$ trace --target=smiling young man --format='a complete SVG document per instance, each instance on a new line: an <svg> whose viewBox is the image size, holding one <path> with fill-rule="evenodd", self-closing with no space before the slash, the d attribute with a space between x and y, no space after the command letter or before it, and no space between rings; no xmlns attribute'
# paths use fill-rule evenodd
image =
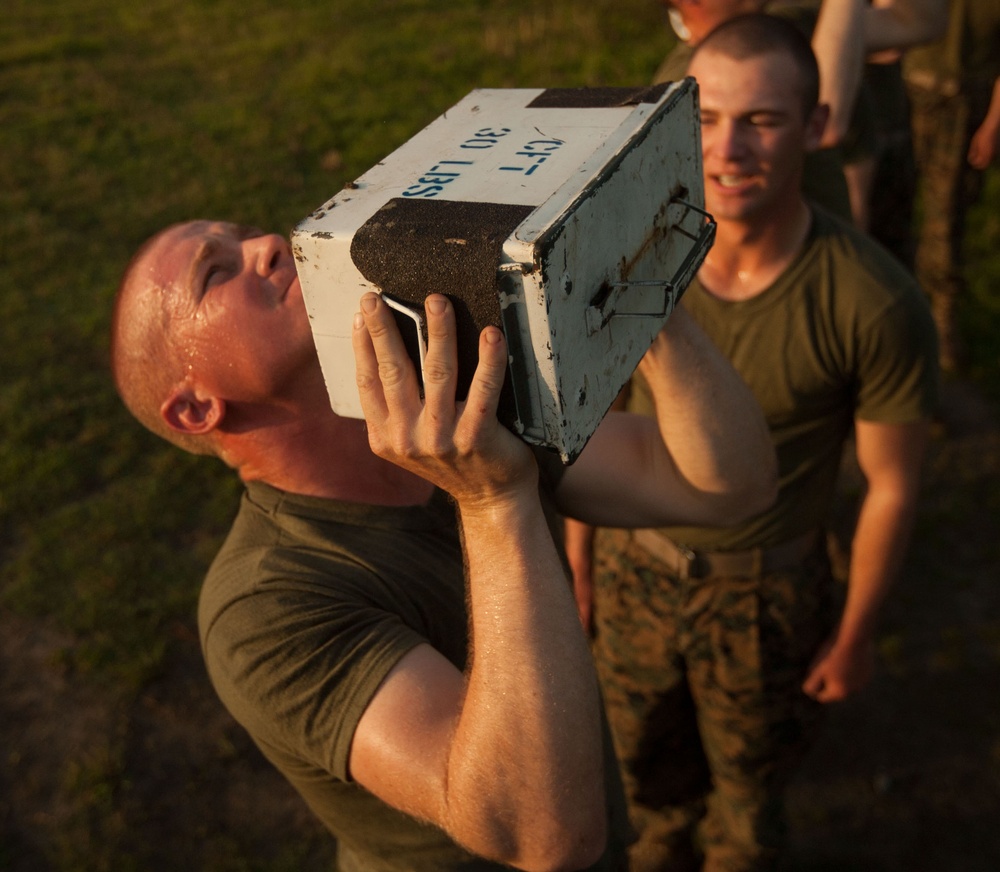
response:
<svg viewBox="0 0 1000 872"><path fill-rule="evenodd" d="M699 82L706 207L717 221L716 241L682 303L740 372L765 412L779 461L779 497L772 507L734 526L691 525L639 531L599 530L593 592L594 649L639 841L630 854L634 870L771 870L782 846L782 789L810 738L822 703L841 700L864 687L872 675L877 614L902 563L917 499L920 469L936 392L936 338L926 302L910 276L870 239L803 198L803 157L820 142L827 109L817 104L818 72L810 47L796 27L771 15L751 15L730 19L699 43L689 69ZM829 512L843 446L853 430L859 466L867 483L855 530L846 599L838 621L823 528ZM649 411L648 386L635 379L628 408ZM585 573L577 591L584 616L589 608ZM574 553L573 565L586 564L586 554Z"/></svg>
<svg viewBox="0 0 1000 872"><path fill-rule="evenodd" d="M340 418L331 411L287 239L223 222L197 221L170 227L145 244L128 267L116 300L111 357L116 383L126 405L148 428L189 451L215 454L236 470L246 487L237 518L203 585L198 621L209 675L224 704L336 837L340 870L446 870L622 868L628 823L588 646L576 615L571 588L549 524L557 509L595 524L730 523L774 499L774 457L760 410L735 372L684 312L673 315L643 365L664 414L659 422L619 412L607 416L576 463L566 470L501 427L495 413L508 359L502 333L494 327L482 331L477 371L465 402L455 402L457 364L455 315L448 297L432 293L426 303L428 338L423 396L389 308L373 293L362 297L353 335L364 420Z"/></svg>

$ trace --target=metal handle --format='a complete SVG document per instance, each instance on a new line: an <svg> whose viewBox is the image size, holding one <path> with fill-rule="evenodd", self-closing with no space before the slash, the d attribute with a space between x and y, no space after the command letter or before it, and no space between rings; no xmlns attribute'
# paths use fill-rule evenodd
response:
<svg viewBox="0 0 1000 872"><path fill-rule="evenodd" d="M714 239L717 225L711 215L695 205L674 198L670 203L677 203L701 215L706 220L698 234L689 233L679 222L670 226L694 243L671 280L642 280L613 282L607 286L609 291L600 302L587 308L586 319L588 334L592 335L600 330L613 318L648 318L665 319L670 313L703 261ZM645 288L663 291L662 297L657 294L644 294L639 302L645 302L654 296L657 302L653 309L638 311L620 311L625 288Z"/></svg>

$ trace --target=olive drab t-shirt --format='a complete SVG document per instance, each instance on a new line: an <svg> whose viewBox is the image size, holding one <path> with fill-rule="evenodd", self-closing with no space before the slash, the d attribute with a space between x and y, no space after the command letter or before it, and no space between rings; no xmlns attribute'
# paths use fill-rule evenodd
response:
<svg viewBox="0 0 1000 872"><path fill-rule="evenodd" d="M686 290L681 302L741 374L762 407L772 435L779 463L779 497L771 508L738 526L726 528L675 527L663 529L668 538L693 548L724 551L775 545L822 526L830 506L844 442L856 419L891 424L913 423L929 416L935 407L937 391L936 336L926 299L911 276L883 248L830 214L815 207L811 232L799 256L771 286L749 300L729 303L709 294L696 279ZM629 408L648 415L653 411L648 389L638 376L633 379Z"/></svg>
<svg viewBox="0 0 1000 872"><path fill-rule="evenodd" d="M469 855L443 832L395 810L350 780L348 770L350 746L357 723L382 680L403 655L421 643L429 643L461 670L466 666L467 636L463 558L453 505L440 490L426 506L386 507L345 503L288 494L261 483L249 483L231 531L204 582L199 605L199 627L209 676L223 703L338 840L338 869L432 872L507 868ZM598 869L612 868L615 857L622 857L628 833L624 801L609 739L606 732L606 780L609 791L609 848Z"/></svg>

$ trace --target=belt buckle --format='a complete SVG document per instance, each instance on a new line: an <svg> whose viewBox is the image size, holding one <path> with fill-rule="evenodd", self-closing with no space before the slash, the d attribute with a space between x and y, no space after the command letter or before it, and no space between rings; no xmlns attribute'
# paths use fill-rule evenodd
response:
<svg viewBox="0 0 1000 872"><path fill-rule="evenodd" d="M678 568L678 575L683 579L687 579L691 578L698 579L704 576L703 568L696 552L686 546L676 545L683 563Z"/></svg>

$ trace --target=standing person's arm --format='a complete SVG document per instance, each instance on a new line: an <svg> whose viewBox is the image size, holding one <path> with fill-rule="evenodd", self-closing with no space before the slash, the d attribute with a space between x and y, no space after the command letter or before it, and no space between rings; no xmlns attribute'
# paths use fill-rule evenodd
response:
<svg viewBox="0 0 1000 872"><path fill-rule="evenodd" d="M944 37L948 26L948 0L873 0L872 6L865 12L864 33L864 45L867 53L889 50L901 50L917 45L936 41ZM826 0L825 5L829 5L831 0Z"/></svg>
<svg viewBox="0 0 1000 872"><path fill-rule="evenodd" d="M852 544L847 599L839 626L820 652L803 686L804 692L823 702L838 701L863 688L870 680L874 669L875 639L879 611L900 569L910 537L918 498L922 462L928 440L929 426L926 421L904 425L882 424L858 420L856 424L856 448L859 465L868 483L861 505Z"/></svg>
<svg viewBox="0 0 1000 872"><path fill-rule="evenodd" d="M592 628L594 587L593 566L595 527L572 518L565 518L564 523L564 546L571 571L573 590L579 616L583 628L589 633Z"/></svg>
<svg viewBox="0 0 1000 872"><path fill-rule="evenodd" d="M993 163L1000 148L1000 76L994 82L991 94L991 98L986 116L972 137L968 154L968 161L974 169L985 170Z"/></svg>
<svg viewBox="0 0 1000 872"><path fill-rule="evenodd" d="M830 106L830 114L820 145L833 146L840 142L849 128L856 99L863 75L866 52L864 15L868 8L865 0L823 0L811 42L820 71L820 102Z"/></svg>
<svg viewBox="0 0 1000 872"><path fill-rule="evenodd" d="M455 403L457 365L453 308L444 296L429 296L426 305L429 340L424 372L425 399L420 399L416 378L388 307L374 295L366 295L354 334L359 384L373 451L445 489L455 499L461 519L466 556L472 643L471 664L464 676L428 644L416 647L390 672L358 723L350 757L351 777L394 807L437 825L475 853L522 868L579 868L597 860L607 839L599 695L587 643L576 616L572 595L542 512L537 489L537 467L527 446L497 422L496 407L506 368L506 348L499 330L487 327L479 342L480 363L465 403Z"/></svg>

